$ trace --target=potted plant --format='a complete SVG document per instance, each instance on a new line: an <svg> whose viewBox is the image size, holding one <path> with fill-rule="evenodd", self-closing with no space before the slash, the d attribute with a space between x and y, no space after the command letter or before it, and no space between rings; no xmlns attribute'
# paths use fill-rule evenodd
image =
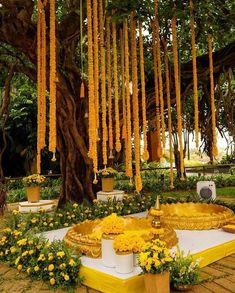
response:
<svg viewBox="0 0 235 293"><path fill-rule="evenodd" d="M114 239L113 243L113 247L116 253L116 261L115 268L118 273L122 273L125 274L130 273L132 272L134 267L133 264L133 254L132 249L133 247L132 242L132 238L130 238L130 235L126 234L120 234Z"/></svg>
<svg viewBox="0 0 235 293"><path fill-rule="evenodd" d="M166 247L165 242L160 241L159 239L156 239L151 242L146 243L142 251L139 256L139 264L143 271L146 291L148 293L170 293L170 278L169 274L170 266L172 259L169 249Z"/></svg>
<svg viewBox="0 0 235 293"><path fill-rule="evenodd" d="M195 261L190 253L184 256L184 252L178 248L173 254L173 261L171 265L171 286L175 289L179 291L187 291L192 289L193 285L195 285L199 283L200 279L200 270L199 261L197 260Z"/></svg>
<svg viewBox="0 0 235 293"><path fill-rule="evenodd" d="M109 267L115 267L115 252L113 246L113 241L116 236L124 232L124 220L120 217L119 217L114 213L103 219L102 226L102 239L101 243L102 255L102 261L104 266Z"/></svg>
<svg viewBox="0 0 235 293"><path fill-rule="evenodd" d="M34 174L23 178L23 183L26 188L27 196L29 202L38 202L40 199L40 191L41 185L45 180L46 179L45 177L38 174Z"/></svg>
<svg viewBox="0 0 235 293"><path fill-rule="evenodd" d="M106 168L105 168L98 171L99 176L101 177L102 187L102 191L105 192L111 192L113 191L114 181L114 176L116 172L117 171L110 167Z"/></svg>

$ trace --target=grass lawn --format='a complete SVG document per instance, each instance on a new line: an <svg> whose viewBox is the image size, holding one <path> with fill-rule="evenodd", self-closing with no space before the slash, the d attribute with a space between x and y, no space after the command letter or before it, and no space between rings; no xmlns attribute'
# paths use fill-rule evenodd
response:
<svg viewBox="0 0 235 293"><path fill-rule="evenodd" d="M216 188L216 190L217 198L223 200L221 199L229 198L230 200L235 202L235 187L224 187L220 188ZM179 191L163 192L162 195L168 197L184 198L190 195L195 195L196 193L195 189L190 191Z"/></svg>

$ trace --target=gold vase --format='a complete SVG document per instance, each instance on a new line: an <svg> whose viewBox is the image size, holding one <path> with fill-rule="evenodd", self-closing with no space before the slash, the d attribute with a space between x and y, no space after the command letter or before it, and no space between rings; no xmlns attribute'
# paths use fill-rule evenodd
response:
<svg viewBox="0 0 235 293"><path fill-rule="evenodd" d="M170 293L170 275L168 271L165 271L165 272L157 274L144 274L144 278L145 284L146 293Z"/></svg>
<svg viewBox="0 0 235 293"><path fill-rule="evenodd" d="M33 186L29 187L26 187L27 196L28 200L28 202L33 202L31 203L38 202L40 199L40 186Z"/></svg>
<svg viewBox="0 0 235 293"><path fill-rule="evenodd" d="M114 178L101 178L102 184L102 191L105 192L112 192L113 190L114 182Z"/></svg>

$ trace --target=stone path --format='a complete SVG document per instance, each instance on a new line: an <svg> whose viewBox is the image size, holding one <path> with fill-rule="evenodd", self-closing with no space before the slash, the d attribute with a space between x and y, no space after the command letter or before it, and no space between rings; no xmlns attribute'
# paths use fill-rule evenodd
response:
<svg viewBox="0 0 235 293"><path fill-rule="evenodd" d="M202 274L203 282L199 285L193 287L188 293L212 293L210 292L219 293L235 293L235 253L210 265L202 269ZM64 290L53 290L49 289L45 283L38 281L32 281L23 273L18 273L18 271L0 263L0 293L50 293L54 292L59 293L69 292ZM75 293L98 293L98 291L83 286L77 289ZM172 290L171 293L175 293L177 292ZM142 292L135 292L138 293L144 293Z"/></svg>

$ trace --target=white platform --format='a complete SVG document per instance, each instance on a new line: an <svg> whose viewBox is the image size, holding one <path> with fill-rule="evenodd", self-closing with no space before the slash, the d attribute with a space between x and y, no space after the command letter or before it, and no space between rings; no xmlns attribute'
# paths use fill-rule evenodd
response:
<svg viewBox="0 0 235 293"><path fill-rule="evenodd" d="M224 232L221 228L216 230L175 230L179 241L178 243L179 247L183 250L186 255L189 251L192 254L196 254L225 243L235 240L235 234ZM117 277L120 279L125 280L131 277L136 276L142 271L139 267L135 267L134 271L129 274L120 274L116 272L114 268L107 268L102 265L101 259L93 259L82 255L82 264L86 267ZM68 231L71 227L65 228L42 233L42 235L50 241L57 240L62 240ZM177 248L173 246L172 251ZM141 213L142 217L145 213Z"/></svg>
<svg viewBox="0 0 235 293"><path fill-rule="evenodd" d="M24 213L33 212L37 212L41 209L45 209L46 211L50 211L52 210L54 206L54 202L51 200L41 200L38 202L30 202L26 201L22 202L19 203L19 212Z"/></svg>
<svg viewBox="0 0 235 293"><path fill-rule="evenodd" d="M116 200L122 200L125 193L123 192L125 191L118 190L114 190L111 192L107 192L99 191L97 194L97 200L106 201L108 201L108 199L114 200L112 199L116 198Z"/></svg>

